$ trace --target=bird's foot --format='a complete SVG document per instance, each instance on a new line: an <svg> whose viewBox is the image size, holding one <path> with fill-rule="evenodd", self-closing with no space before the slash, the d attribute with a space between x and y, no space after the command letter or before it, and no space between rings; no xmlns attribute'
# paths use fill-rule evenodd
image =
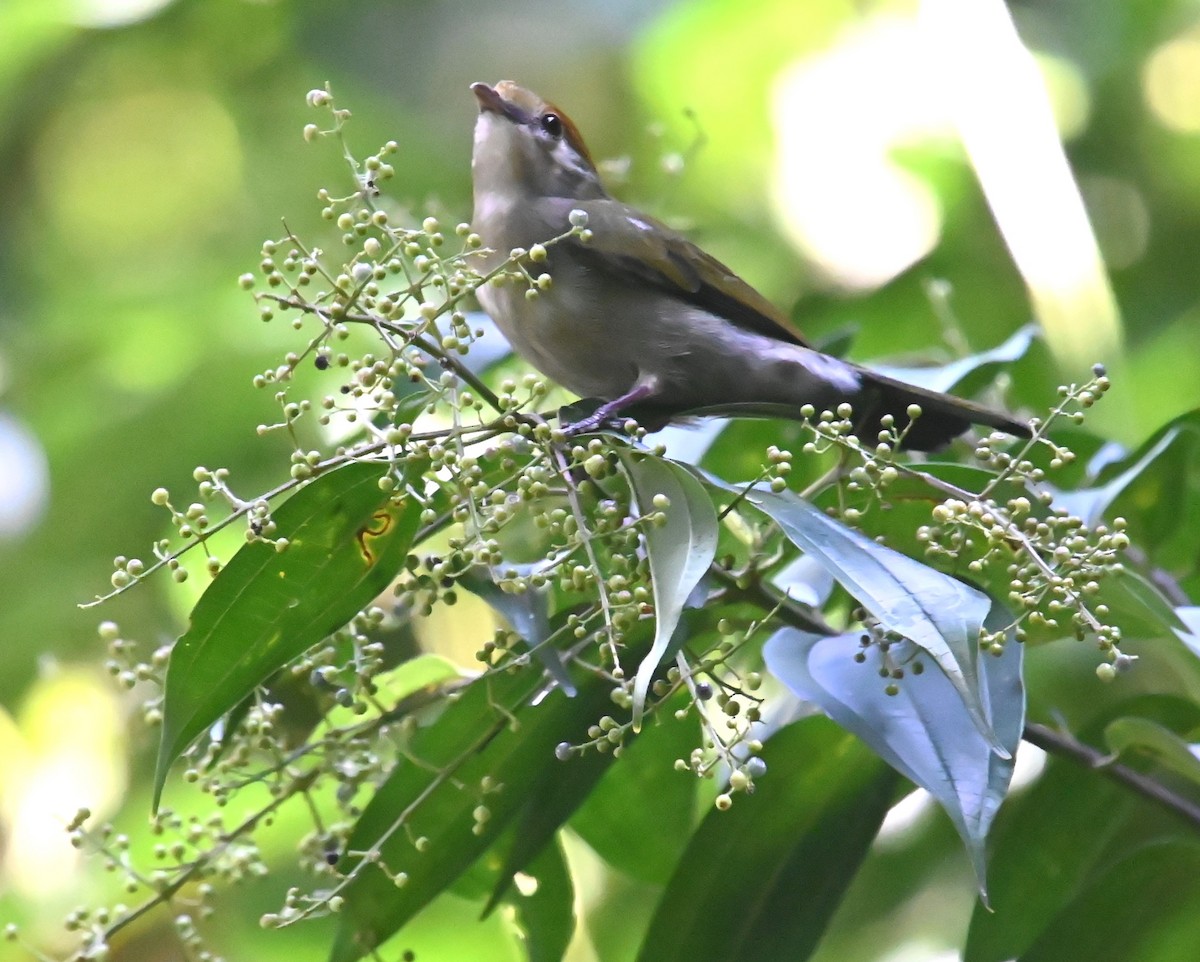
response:
<svg viewBox="0 0 1200 962"><path fill-rule="evenodd" d="M624 420L618 416L621 411L653 395L654 391L650 384L638 384L630 391L619 397L601 404L590 414L576 421L561 424L560 429L568 438L594 432L606 427L620 428Z"/></svg>
<svg viewBox="0 0 1200 962"><path fill-rule="evenodd" d="M604 410L609 405L603 405L593 413L578 420L561 424L560 430L569 439L577 436L596 432L605 428L618 429L621 420L613 412Z"/></svg>

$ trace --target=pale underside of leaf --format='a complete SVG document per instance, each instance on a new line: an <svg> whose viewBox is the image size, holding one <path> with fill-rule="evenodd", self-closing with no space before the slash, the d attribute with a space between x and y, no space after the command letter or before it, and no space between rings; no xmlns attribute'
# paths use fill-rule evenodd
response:
<svg viewBox="0 0 1200 962"><path fill-rule="evenodd" d="M656 623L652 648L639 665L635 679L633 698L633 722L635 729L640 728L647 694L655 672L666 655L686 602L714 559L717 543L718 521L712 500L694 476L681 466L665 459L627 454L622 457L622 463L629 478L639 510L644 514L654 511L653 501L656 495L665 495L670 501L664 511L665 525L645 525L643 536L650 566Z"/></svg>

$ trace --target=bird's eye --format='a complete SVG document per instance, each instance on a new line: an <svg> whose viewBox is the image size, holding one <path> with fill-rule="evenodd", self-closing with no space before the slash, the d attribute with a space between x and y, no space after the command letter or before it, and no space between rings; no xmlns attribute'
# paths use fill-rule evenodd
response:
<svg viewBox="0 0 1200 962"><path fill-rule="evenodd" d="M541 115L539 119L541 128L548 134L556 139L560 138L563 133L563 124L561 119L556 113L548 112Z"/></svg>

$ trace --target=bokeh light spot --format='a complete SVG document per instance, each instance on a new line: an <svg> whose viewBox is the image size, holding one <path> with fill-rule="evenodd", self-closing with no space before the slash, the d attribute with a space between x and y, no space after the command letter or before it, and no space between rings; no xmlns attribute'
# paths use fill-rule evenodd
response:
<svg viewBox="0 0 1200 962"><path fill-rule="evenodd" d="M1194 30L1160 45L1148 58L1143 71L1143 94L1150 111L1164 126L1182 133L1200 133L1200 98L1196 95L1200 87L1200 37Z"/></svg>
<svg viewBox="0 0 1200 962"><path fill-rule="evenodd" d="M821 54L795 63L778 77L774 93L774 125L777 144L774 190L782 230L834 283L856 290L881 285L927 254L940 237L941 211L932 189L893 160L893 149L929 132L934 119L915 52L913 23L893 18L876 19Z"/></svg>
<svg viewBox="0 0 1200 962"><path fill-rule="evenodd" d="M942 72L941 92L1003 237L1026 284L1050 348L1064 371L1082 372L1098 359L1115 366L1122 356L1122 334L1117 307L1079 189L1066 159L1045 81L1032 55L1018 36L1009 12L1000 0L922 0L919 21L926 34L927 50Z"/></svg>
<svg viewBox="0 0 1200 962"><path fill-rule="evenodd" d="M147 19L169 5L173 0L73 0L73 20L83 26L108 28L128 25Z"/></svg>
<svg viewBox="0 0 1200 962"><path fill-rule="evenodd" d="M241 181L241 151L237 129L224 107L211 96L198 90L162 89L79 103L59 116L40 145L38 164L39 193L57 223L65 243L85 254L147 252L171 237L217 225L229 214L226 205L235 197Z"/></svg>
<svg viewBox="0 0 1200 962"><path fill-rule="evenodd" d="M49 472L45 453L39 441L25 425L8 414L0 413L0 539L11 539L23 534L36 524L44 511L49 496Z"/></svg>
<svg viewBox="0 0 1200 962"><path fill-rule="evenodd" d="M1106 264L1111 270L1129 267L1141 260L1148 247L1151 225L1150 214L1141 191L1131 181L1103 175L1090 175L1080 179L1080 188Z"/></svg>
<svg viewBox="0 0 1200 962"><path fill-rule="evenodd" d="M16 892L31 898L66 897L79 882L75 873L80 853L66 844L64 828L80 805L86 805L101 817L114 808L125 788L125 776L121 761L127 749L123 742L121 714L112 684L98 672L76 669L53 669L33 685L15 724L0 732L0 744L6 748L0 767L0 812L8 829L4 876Z"/></svg>

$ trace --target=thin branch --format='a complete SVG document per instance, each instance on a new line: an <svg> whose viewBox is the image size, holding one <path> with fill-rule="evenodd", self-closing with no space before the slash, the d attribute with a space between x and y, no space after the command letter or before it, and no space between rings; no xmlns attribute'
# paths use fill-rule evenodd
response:
<svg viewBox="0 0 1200 962"><path fill-rule="evenodd" d="M727 585L726 599L742 599L771 611L781 621L791 626L807 632L825 635L833 635L841 633L825 621L817 611L799 603L755 577L747 584L742 583L739 576L714 562L709 569L710 575Z"/></svg>
<svg viewBox="0 0 1200 962"><path fill-rule="evenodd" d="M1071 759L1174 813L1190 823L1192 827L1200 830L1200 805L1176 793L1158 781L1121 763L1113 761L1113 757L1077 740L1068 733L1035 723L1027 723L1022 738L1050 753Z"/></svg>
<svg viewBox="0 0 1200 962"><path fill-rule="evenodd" d="M1022 738L1052 754L1071 759L1176 814L1200 830L1200 804L1180 795L1153 778L1114 760L1112 756L1080 742L1068 733L1035 723L1027 723ZM837 630L825 623L818 614L780 595L763 582L755 580L743 585L735 575L714 564L709 572L730 586L731 592L741 596L751 603L770 607L779 605L775 615L779 620L805 631L836 635Z"/></svg>
<svg viewBox="0 0 1200 962"><path fill-rule="evenodd" d="M263 808L255 812L239 825L230 831L224 833L214 848L196 858L191 865L170 882L157 889L154 895L141 904L117 918L103 930L104 942L109 942L116 934L159 906L167 903L226 850L253 830L261 820L269 816L297 793L306 792L313 784L321 773L321 769L314 769L294 779L290 787L279 795Z"/></svg>

